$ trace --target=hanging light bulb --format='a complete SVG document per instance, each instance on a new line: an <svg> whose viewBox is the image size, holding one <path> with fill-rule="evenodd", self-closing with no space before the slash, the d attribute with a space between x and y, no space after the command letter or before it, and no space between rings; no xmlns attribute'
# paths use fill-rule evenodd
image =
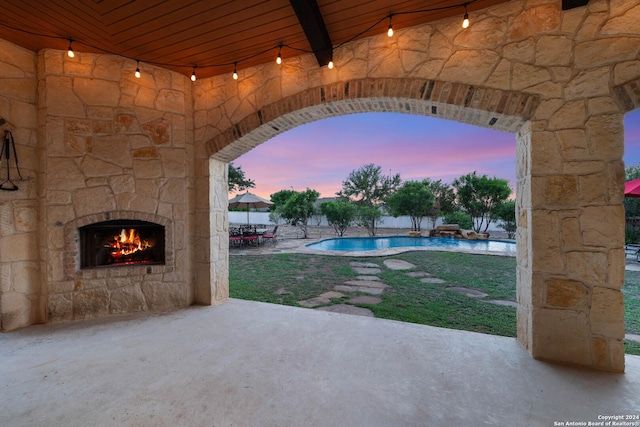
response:
<svg viewBox="0 0 640 427"><path fill-rule="evenodd" d="M69 39L69 45L67 54L70 58L74 58L75 55L73 50L72 45L73 40L71 39Z"/></svg>
<svg viewBox="0 0 640 427"><path fill-rule="evenodd" d="M389 18L389 22L388 31L387 33L388 37L392 37L394 33L392 26L392 16L390 13Z"/></svg>
<svg viewBox="0 0 640 427"><path fill-rule="evenodd" d="M279 51L277 57L276 62L279 66L282 63L281 50L283 46L282 44L280 45L279 46Z"/></svg>
<svg viewBox="0 0 640 427"><path fill-rule="evenodd" d="M140 78L141 76L139 65L139 60L135 60L137 61L137 67L135 71L135 76L136 78Z"/></svg>
<svg viewBox="0 0 640 427"><path fill-rule="evenodd" d="M197 78L196 77L196 68L194 65L193 70L191 77L191 81L195 82Z"/></svg>
<svg viewBox="0 0 640 427"><path fill-rule="evenodd" d="M238 80L237 67L237 63L234 63L234 67L233 78L234 80Z"/></svg>
<svg viewBox="0 0 640 427"><path fill-rule="evenodd" d="M333 69L334 67L333 59L332 61L331 59L328 63L328 69Z"/></svg>
<svg viewBox="0 0 640 427"><path fill-rule="evenodd" d="M463 28L465 29L469 27L469 16L467 10L467 6L466 4L464 5L465 9L465 13L463 18L462 27Z"/></svg>

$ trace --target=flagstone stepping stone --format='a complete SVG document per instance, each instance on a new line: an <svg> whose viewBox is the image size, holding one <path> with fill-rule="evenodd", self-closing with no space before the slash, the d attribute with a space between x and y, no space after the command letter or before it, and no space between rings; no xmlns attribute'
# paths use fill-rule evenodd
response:
<svg viewBox="0 0 640 427"><path fill-rule="evenodd" d="M405 274L409 275L408 276L417 278L420 277L427 277L431 276L431 273L425 272L409 272Z"/></svg>
<svg viewBox="0 0 640 427"><path fill-rule="evenodd" d="M362 262L352 261L354 262L350 262L350 266L355 267L361 267L378 268L379 266L378 264L369 262Z"/></svg>
<svg viewBox="0 0 640 427"><path fill-rule="evenodd" d="M344 284L350 286L365 287L370 288L368 287L379 288L384 288L389 287L380 281L373 281L355 280L351 280L353 281L348 281L344 282Z"/></svg>
<svg viewBox="0 0 640 427"><path fill-rule="evenodd" d="M316 309L319 310L337 313L357 315L369 317L375 317L371 310L364 308L351 305L343 304L335 305L324 307Z"/></svg>
<svg viewBox="0 0 640 427"><path fill-rule="evenodd" d="M350 299L349 302L355 304L368 304L373 305L378 304L382 302L382 299L378 297L361 295L362 296L357 296Z"/></svg>
<svg viewBox="0 0 640 427"><path fill-rule="evenodd" d="M376 275L381 273L383 271L379 268L365 267L353 267L353 269L357 274L362 275Z"/></svg>
<svg viewBox="0 0 640 427"><path fill-rule="evenodd" d="M446 289L451 291L456 292L469 297L476 298L482 298L487 296L488 294L485 293L481 291L474 289L462 287L447 287Z"/></svg>
<svg viewBox="0 0 640 427"><path fill-rule="evenodd" d="M328 291L319 295L320 298L325 298L329 299L334 298L341 298L345 296L345 295L339 292L332 291Z"/></svg>
<svg viewBox="0 0 640 427"><path fill-rule="evenodd" d="M640 335L632 334L625 334L625 335L624 339L628 341L636 342L640 343Z"/></svg>
<svg viewBox="0 0 640 427"><path fill-rule="evenodd" d="M428 283L439 284L446 283L446 281L442 279L438 278L428 277L426 277L419 280L423 283Z"/></svg>
<svg viewBox="0 0 640 427"><path fill-rule="evenodd" d="M415 268L415 265L409 262L403 260L395 259L389 259L384 261L384 265L388 268L392 270L406 270L410 269Z"/></svg>
<svg viewBox="0 0 640 427"><path fill-rule="evenodd" d="M286 291L286 289L282 287L280 288L278 288L274 293L274 294L278 295L282 295L289 294L292 292Z"/></svg>
<svg viewBox="0 0 640 427"><path fill-rule="evenodd" d="M331 298L340 298L345 295L339 292L330 291L324 293L317 297L306 300L298 301L298 304L304 307L312 308L315 307L327 304L331 302Z"/></svg>
<svg viewBox="0 0 640 427"><path fill-rule="evenodd" d="M340 291L353 293L354 292L359 292L366 293L372 295L379 295L383 293L384 289L382 288L371 288L356 286L338 285L334 287L335 290Z"/></svg>
<svg viewBox="0 0 640 427"><path fill-rule="evenodd" d="M518 306L517 302L509 300L483 300L483 302L485 302L497 305L508 306L516 307Z"/></svg>
<svg viewBox="0 0 640 427"><path fill-rule="evenodd" d="M380 281L381 280L378 276L370 275L360 275L355 277L356 280L376 281Z"/></svg>

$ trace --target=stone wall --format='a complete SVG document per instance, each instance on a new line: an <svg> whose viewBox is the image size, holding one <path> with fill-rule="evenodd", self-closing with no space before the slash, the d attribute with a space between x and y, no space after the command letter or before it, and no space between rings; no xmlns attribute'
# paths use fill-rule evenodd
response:
<svg viewBox="0 0 640 427"><path fill-rule="evenodd" d="M331 116L366 111L390 111L429 115L517 132L518 217L518 339L534 357L616 371L624 370L622 285L624 278L622 184L624 179L622 114L638 106L640 71L640 5L634 0L591 0L588 6L562 11L557 0L516 0L471 14L471 27L463 31L457 18L400 30L391 39L382 34L344 45L334 50L335 69L319 68L311 54L285 59L282 65L271 64L240 70L238 82L226 75L197 82L194 87L195 139L214 159L229 162L275 135L299 125ZM220 229L219 238L224 239L227 231Z"/></svg>
<svg viewBox="0 0 640 427"><path fill-rule="evenodd" d="M516 0L471 14L471 27L463 31L459 18L398 30L392 39L382 34L343 45L334 51L335 70L318 67L312 54L285 59L282 65L269 64L239 71L239 81L225 75L190 83L184 76L143 65L141 80L132 77L136 62L108 55L79 54L72 60L59 51L40 51L36 68L33 54L3 42L0 51L0 112L15 128L26 179L19 192L0 194L0 328L6 330L36 322L81 318L146 309L217 303L228 297L227 162L277 134L298 125L331 116L366 111L391 111L431 115L517 133L518 217L518 339L533 357L616 371L624 370L622 285L624 273L622 190L623 114L640 105L640 5L634 0L591 0L587 6L562 12L558 0ZM165 266L79 271L75 246L77 225L107 218L140 218L165 224L176 250Z"/></svg>
<svg viewBox="0 0 640 427"><path fill-rule="evenodd" d="M37 249L38 231L37 117L36 96L37 82L36 57L34 53L16 46L0 39L0 116L8 122L0 128L0 135L9 129L13 134L19 157L20 170L24 180L17 182L17 171L12 166L11 177L19 187L18 191L0 191L0 331L14 329L42 321L43 303L41 296L40 257ZM0 170L0 181L6 180L6 161L3 157Z"/></svg>
<svg viewBox="0 0 640 427"><path fill-rule="evenodd" d="M189 244L192 233L190 213L193 208L193 143L191 93L191 82L182 75L157 68L143 66L141 79L134 78L136 62L115 56L78 53L70 59L62 51L46 50L38 53L41 163L45 178L41 188L42 236L39 240L45 268L46 321L69 320L150 309L163 309L190 305L194 300ZM166 265L147 267L116 267L80 270L77 251L77 227L108 219L140 219L165 225L167 254Z"/></svg>

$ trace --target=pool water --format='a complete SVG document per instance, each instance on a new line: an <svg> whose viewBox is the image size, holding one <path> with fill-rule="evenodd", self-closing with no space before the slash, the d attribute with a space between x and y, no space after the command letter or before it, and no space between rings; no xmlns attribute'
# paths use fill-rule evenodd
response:
<svg viewBox="0 0 640 427"><path fill-rule="evenodd" d="M336 238L323 240L319 242L306 245L310 249L321 250L344 251L366 251L404 247L427 247L437 249L453 249L479 251L516 253L516 244L512 242L488 240L470 240L447 238L431 238L399 236L391 236L389 237L347 238Z"/></svg>

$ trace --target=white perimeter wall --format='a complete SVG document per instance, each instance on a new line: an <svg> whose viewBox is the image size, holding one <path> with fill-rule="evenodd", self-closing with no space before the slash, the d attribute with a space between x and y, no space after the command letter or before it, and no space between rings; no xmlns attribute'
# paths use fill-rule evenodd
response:
<svg viewBox="0 0 640 427"><path fill-rule="evenodd" d="M411 229L411 221L409 216L401 216L396 218L391 216L383 216L378 224L380 228ZM269 219L269 212L249 212L249 224L265 224L274 225ZM229 224L234 225L247 223L247 212L229 211ZM431 223L429 218L423 218L421 229L431 229ZM489 226L489 231L503 231L496 223L492 222ZM326 219L323 215L320 226L328 226ZM309 223L312 226L318 225L316 219L312 218ZM440 225L443 223L442 218L439 218L436 225Z"/></svg>

